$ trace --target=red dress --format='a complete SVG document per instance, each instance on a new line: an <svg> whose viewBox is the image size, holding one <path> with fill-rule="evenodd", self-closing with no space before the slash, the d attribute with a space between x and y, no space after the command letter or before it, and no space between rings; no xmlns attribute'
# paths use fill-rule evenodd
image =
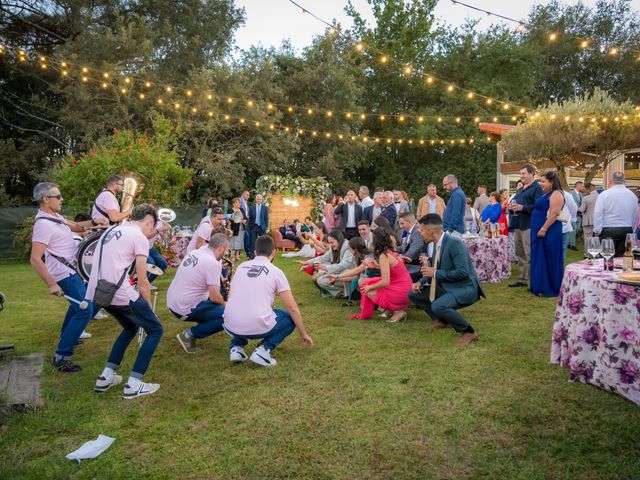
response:
<svg viewBox="0 0 640 480"><path fill-rule="evenodd" d="M498 220L499 228L502 235L507 235L509 234L508 229L508 221L506 215L507 204L505 203L502 208L502 212Z"/></svg>
<svg viewBox="0 0 640 480"><path fill-rule="evenodd" d="M396 265L390 268L390 282L388 286L375 290L375 294L373 302L365 293L361 298L361 307L362 313L353 317L357 318L366 319L371 317L377 305L387 310L396 311L404 309L408 307L410 303L408 295L412 288L413 283L410 275L403 261L399 259L395 254L387 254L397 260ZM364 280L364 285L370 285L375 284L381 281L381 277Z"/></svg>

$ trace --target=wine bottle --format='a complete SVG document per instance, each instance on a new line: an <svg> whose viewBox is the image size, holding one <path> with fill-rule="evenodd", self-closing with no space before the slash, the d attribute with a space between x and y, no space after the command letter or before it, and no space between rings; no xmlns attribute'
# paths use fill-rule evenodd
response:
<svg viewBox="0 0 640 480"><path fill-rule="evenodd" d="M634 256L633 255L633 234L630 233L626 235L625 246L625 252L623 256L623 271L632 271L633 269Z"/></svg>

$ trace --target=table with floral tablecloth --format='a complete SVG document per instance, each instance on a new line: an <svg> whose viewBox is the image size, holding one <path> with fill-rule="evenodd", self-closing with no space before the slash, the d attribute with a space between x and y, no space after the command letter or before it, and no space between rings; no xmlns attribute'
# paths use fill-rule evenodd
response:
<svg viewBox="0 0 640 480"><path fill-rule="evenodd" d="M511 262L509 256L509 249L508 236L502 236L491 238L486 238L481 236L473 237L463 235L461 238L468 248L473 264L480 281L488 283L496 283L511 277Z"/></svg>
<svg viewBox="0 0 640 480"><path fill-rule="evenodd" d="M176 259L176 266L180 264L186 254L186 251L193 235L182 235L184 236L179 236L175 238L175 240L172 244L172 249L175 253Z"/></svg>
<svg viewBox="0 0 640 480"><path fill-rule="evenodd" d="M616 393L640 405L640 286L620 283L613 280L622 270L603 271L603 262L600 258L593 266L588 260L567 265L558 299L553 330L550 362L569 369L569 380L591 384Z"/></svg>

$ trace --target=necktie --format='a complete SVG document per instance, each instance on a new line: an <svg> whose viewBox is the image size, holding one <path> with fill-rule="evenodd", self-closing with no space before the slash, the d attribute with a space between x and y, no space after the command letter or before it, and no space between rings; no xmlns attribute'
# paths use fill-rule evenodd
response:
<svg viewBox="0 0 640 480"><path fill-rule="evenodd" d="M261 227L260 218L260 206L256 206L256 225L259 227Z"/></svg>
<svg viewBox="0 0 640 480"><path fill-rule="evenodd" d="M437 269L438 264L439 252L439 247L437 244L435 248L434 260L433 264L434 274L431 280L430 288L429 297L430 302L433 302L435 300L436 292L436 278L435 273Z"/></svg>

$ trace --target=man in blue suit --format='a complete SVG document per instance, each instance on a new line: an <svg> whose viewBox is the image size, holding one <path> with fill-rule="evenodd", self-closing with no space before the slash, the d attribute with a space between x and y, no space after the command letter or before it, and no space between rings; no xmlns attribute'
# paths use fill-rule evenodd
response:
<svg viewBox="0 0 640 480"><path fill-rule="evenodd" d="M382 210L379 216L386 218L389 222L391 229L394 230L396 225L397 217L397 211L394 202L394 197L393 192L389 191L385 191L382 196Z"/></svg>
<svg viewBox="0 0 640 480"><path fill-rule="evenodd" d="M248 258L253 259L255 255L254 249L255 243L257 238L265 234L268 228L269 222L268 213L268 209L266 206L262 205L263 199L262 195L257 194L255 198L255 204L249 207L248 228L250 240L249 251L250 257Z"/></svg>
<svg viewBox="0 0 640 480"><path fill-rule="evenodd" d="M436 322L433 326L434 329L452 328L461 336L456 340L455 345L465 345L477 340L478 336L472 327L458 311L458 309L471 305L485 296L465 245L460 239L444 232L443 223L438 214L427 214L419 220L421 234L425 242L431 244L428 246L433 267L422 267L423 278L414 284L409 296L410 300Z"/></svg>
<svg viewBox="0 0 640 480"><path fill-rule="evenodd" d="M443 216L444 231L451 233L457 232L460 234L464 234L464 218L466 207L466 196L459 186L457 176L450 174L443 178L443 187L450 194Z"/></svg>
<svg viewBox="0 0 640 480"><path fill-rule="evenodd" d="M410 274L415 274L419 275L420 265L419 255L424 251L424 241L416 221L415 215L411 212L403 212L399 218L399 225L406 234L402 238L401 243L398 247L398 251L401 255L401 258L406 265L406 267Z"/></svg>

